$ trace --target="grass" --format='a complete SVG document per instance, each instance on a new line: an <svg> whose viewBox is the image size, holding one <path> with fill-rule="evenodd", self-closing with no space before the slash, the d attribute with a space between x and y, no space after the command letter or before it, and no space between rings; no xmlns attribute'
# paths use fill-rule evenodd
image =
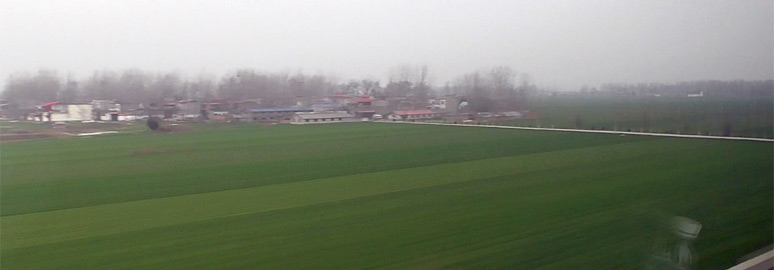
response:
<svg viewBox="0 0 774 270"><path fill-rule="evenodd" d="M379 268L383 269L578 268L611 269L640 268L652 253L655 239L669 237L658 225L673 214L700 220L705 227L695 244L700 269L722 269L733 265L739 257L771 243L774 221L772 205L772 144L766 143L679 139L430 126L376 124L341 124L337 125L260 127L247 125L174 134L141 133L85 138L5 143L0 146L0 266L4 269L106 269L110 268L197 269L305 269L310 268L345 269Z"/></svg>
<svg viewBox="0 0 774 270"><path fill-rule="evenodd" d="M4 121L0 121L0 134L6 134L16 132L32 132L49 129L53 126L48 124L29 122L20 122L18 121L14 122L8 121L2 120Z"/></svg>

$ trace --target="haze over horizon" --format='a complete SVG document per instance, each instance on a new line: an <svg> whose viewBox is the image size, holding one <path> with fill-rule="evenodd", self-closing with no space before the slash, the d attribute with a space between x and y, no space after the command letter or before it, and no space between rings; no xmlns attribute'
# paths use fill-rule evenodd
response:
<svg viewBox="0 0 774 270"><path fill-rule="evenodd" d="M219 76L244 68L270 72L296 72L334 74L343 79L375 78L385 84L392 69L401 65L428 65L432 85L441 85L463 74L499 66L510 66L515 72L528 74L538 86L566 90L576 90L582 86L614 82L632 83L649 82L667 83L696 80L764 80L774 78L774 1L683 0L677 1L335 1L328 2L253 1L34 1L4 0L0 18L0 30L5 36L0 43L0 80L4 83L14 73L50 69L57 70L60 76L82 78L102 69L120 70L133 68L153 72L177 71L190 77L203 73Z"/></svg>

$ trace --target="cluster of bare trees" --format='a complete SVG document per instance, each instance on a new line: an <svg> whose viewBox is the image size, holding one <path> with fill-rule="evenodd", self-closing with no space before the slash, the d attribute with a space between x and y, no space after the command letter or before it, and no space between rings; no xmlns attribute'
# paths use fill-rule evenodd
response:
<svg viewBox="0 0 774 270"><path fill-rule="evenodd" d="M28 102L55 101L60 94L64 96L69 95L73 90L68 83L63 90L61 80L54 71L46 70L40 70L36 75L24 74L9 78L2 94L2 98L8 100L13 100L17 102Z"/></svg>
<svg viewBox="0 0 774 270"><path fill-rule="evenodd" d="M535 94L538 90L536 86L532 84L530 76L525 73L518 74L508 67L503 66L493 68L488 71L479 71L466 74L458 77L454 82L446 84L443 89L444 93L463 95L467 97L470 104L473 110L478 111L509 110L518 110L523 109L529 96Z"/></svg>
<svg viewBox="0 0 774 270"><path fill-rule="evenodd" d="M37 103L54 101L71 102L84 102L97 99L119 100L125 102L137 103L161 101L166 98L187 98L197 96L214 96L217 84L210 78L204 76L190 80L183 79L179 74L173 73L154 74L132 69L120 72L110 71L99 71L80 81L70 77L63 80L55 71L47 70L42 70L34 74L16 74L9 77L2 94L2 99L22 103Z"/></svg>
<svg viewBox="0 0 774 270"><path fill-rule="evenodd" d="M476 108L481 111L505 107L514 108L523 103L527 92L533 88L528 75L515 73L509 67L497 67L485 72L481 71L463 75L453 82L449 82L442 88L433 87L430 81L431 75L426 65L413 66L403 65L391 69L388 84L382 85L378 80L366 79L340 82L336 76L322 75L259 72L251 69L242 69L218 78L212 75L201 75L193 77L185 77L175 72L155 73L134 69L119 71L105 70L96 72L80 80L68 76L65 80L52 70L42 70L32 74L16 74L9 77L0 98L14 102L36 104L52 101L73 102L87 102L93 100L115 100L125 103L151 103L166 100L176 100L189 99L207 101L215 98L234 99L263 99L265 105L272 106L272 101L294 96L321 96L335 94L387 96L404 96L422 101L435 94L452 94L469 96Z"/></svg>
<svg viewBox="0 0 774 270"><path fill-rule="evenodd" d="M307 95L319 95L336 92L339 85L329 77L318 75L275 73L263 73L247 69L228 74L219 80L213 75L200 75L189 79L175 72L163 73L152 73L134 69L117 72L109 70L95 72L85 79L77 80L70 77L63 79L54 71L42 70L34 74L15 74L9 78L0 97L5 100L24 103L37 103L53 101L72 102L86 102L92 100L116 100L128 103L152 103L169 99L176 100L188 99L209 100L216 98L239 99L259 98L270 99L288 96Z"/></svg>

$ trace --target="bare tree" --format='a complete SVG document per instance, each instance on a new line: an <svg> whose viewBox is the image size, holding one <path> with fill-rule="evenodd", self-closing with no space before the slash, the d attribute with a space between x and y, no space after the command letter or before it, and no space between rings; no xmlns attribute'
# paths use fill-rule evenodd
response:
<svg viewBox="0 0 774 270"><path fill-rule="evenodd" d="M165 74L160 74L155 77L152 83L148 86L149 98L148 102L162 102L166 99L176 99L181 96L182 88L183 83L182 82L179 75L176 73L169 73Z"/></svg>
<svg viewBox="0 0 774 270"><path fill-rule="evenodd" d="M200 74L197 79L189 84L188 93L189 98L196 100L205 101L213 99L216 88L216 85L211 76Z"/></svg>
<svg viewBox="0 0 774 270"><path fill-rule="evenodd" d="M114 98L121 102L136 103L142 103L149 99L148 88L150 84L150 78L141 71L132 69L132 70L124 70L119 80L119 94L113 97Z"/></svg>
<svg viewBox="0 0 774 270"><path fill-rule="evenodd" d="M10 76L5 86L2 96L3 99L14 101L23 101L26 103L39 103L55 101L60 90L60 79L54 70L39 70L34 76L29 74L19 74Z"/></svg>
<svg viewBox="0 0 774 270"><path fill-rule="evenodd" d="M78 98L78 81L71 77L68 77L67 81L64 86L58 94L58 100L60 101L69 103L76 102Z"/></svg>
<svg viewBox="0 0 774 270"><path fill-rule="evenodd" d="M96 99L103 100L116 99L120 92L121 92L117 75L113 71L106 70L102 71L95 71L83 84L83 91L85 99Z"/></svg>

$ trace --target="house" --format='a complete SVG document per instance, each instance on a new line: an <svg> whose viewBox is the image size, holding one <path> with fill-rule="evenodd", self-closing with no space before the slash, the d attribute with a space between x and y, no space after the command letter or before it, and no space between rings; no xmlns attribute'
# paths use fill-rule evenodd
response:
<svg viewBox="0 0 774 270"><path fill-rule="evenodd" d="M178 113L182 116L183 119L193 119L197 118L201 116L202 105L200 102L193 100L179 100L177 105L179 109Z"/></svg>
<svg viewBox="0 0 774 270"><path fill-rule="evenodd" d="M122 108L121 104L117 102L114 100L92 100L90 104L92 105L93 110L112 111L120 112Z"/></svg>
<svg viewBox="0 0 774 270"><path fill-rule="evenodd" d="M459 112L459 105L461 102L462 98L458 96L447 96L428 100L430 105L426 108L436 111L441 111L447 113L455 114Z"/></svg>
<svg viewBox="0 0 774 270"><path fill-rule="evenodd" d="M229 121L233 120L233 115L226 111L217 111L212 113L211 119L217 121Z"/></svg>
<svg viewBox="0 0 774 270"><path fill-rule="evenodd" d="M92 120L92 104L64 104L60 102L50 102L45 104L41 105L42 114L39 118L40 121L58 122L71 121L85 121Z"/></svg>
<svg viewBox="0 0 774 270"><path fill-rule="evenodd" d="M241 100L233 102L232 108L232 112L238 113L242 113L247 111L249 110L258 109L261 104L262 99L250 99L246 100Z"/></svg>
<svg viewBox="0 0 774 270"><path fill-rule="evenodd" d="M204 103L201 105L207 112L214 111L225 111L233 113L243 113L249 110L258 109L262 102L262 99L250 99L234 101L230 101L223 99L215 99L208 103Z"/></svg>
<svg viewBox="0 0 774 270"><path fill-rule="evenodd" d="M36 106L31 102L24 103L8 102L0 102L0 118L4 119L21 120L26 120L29 115L34 115L37 111Z"/></svg>
<svg viewBox="0 0 774 270"><path fill-rule="evenodd" d="M275 108L259 109L247 110L251 115L253 121L266 122L277 122L285 120L290 120L293 115L297 113L309 113L315 111L310 108L290 108Z"/></svg>
<svg viewBox="0 0 774 270"><path fill-rule="evenodd" d="M143 104L139 103L128 103L124 102L120 104L120 111L116 113L117 112L110 112L111 121L115 121L117 117L117 121L134 121L143 119L147 118L148 112Z"/></svg>
<svg viewBox="0 0 774 270"><path fill-rule="evenodd" d="M440 115L439 113L428 110L408 110L406 111L395 111L389 115L389 119L394 120L410 120L429 119L439 117Z"/></svg>
<svg viewBox="0 0 774 270"><path fill-rule="evenodd" d="M122 105L114 100L91 100L92 111L94 115L92 119L101 120L106 119L112 121L119 121L119 116L122 109Z"/></svg>
<svg viewBox="0 0 774 270"><path fill-rule="evenodd" d="M371 105L371 110L373 110L378 114L383 115L387 115L396 110L397 109L397 105L393 104L386 100L375 100Z"/></svg>
<svg viewBox="0 0 774 270"><path fill-rule="evenodd" d="M319 103L317 104L312 104L311 106L314 111L315 112L336 111L338 111L346 109L346 107L344 104L332 103Z"/></svg>
<svg viewBox="0 0 774 270"><path fill-rule="evenodd" d="M290 124L318 124L331 123L352 122L356 120L350 115L344 112L325 112L323 113L297 113L293 115Z"/></svg>
<svg viewBox="0 0 774 270"><path fill-rule="evenodd" d="M354 111L355 117L360 118L362 118L373 119L375 114L376 114L376 111L372 110L362 110L358 111Z"/></svg>
<svg viewBox="0 0 774 270"><path fill-rule="evenodd" d="M172 102L163 103L162 104L154 103L149 104L149 106L145 108L146 111L149 116L153 116L165 119L171 119L179 110L176 103Z"/></svg>
<svg viewBox="0 0 774 270"><path fill-rule="evenodd" d="M357 97L353 97L346 100L346 102L349 107L371 107L371 105L375 100L373 96L369 95L365 95L363 96Z"/></svg>
<svg viewBox="0 0 774 270"><path fill-rule="evenodd" d="M344 104L351 103L351 100L354 98L350 96L345 94L338 94L336 95L330 96L329 98L333 103Z"/></svg>

